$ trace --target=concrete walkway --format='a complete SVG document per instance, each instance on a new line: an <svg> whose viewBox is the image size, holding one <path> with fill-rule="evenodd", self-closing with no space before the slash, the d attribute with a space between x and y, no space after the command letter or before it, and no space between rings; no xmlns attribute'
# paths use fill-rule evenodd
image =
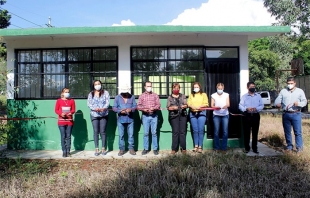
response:
<svg viewBox="0 0 310 198"><path fill-rule="evenodd" d="M1 147L4 153L3 157L14 159L20 158L27 159L64 159L68 160L73 159L154 159L168 156L170 152L169 150L160 151L158 156L153 154L153 151L151 151L147 154L142 156L141 151L136 151L137 155L132 155L127 152L122 156L118 156L118 150L109 152L105 155L101 155L97 156L94 155L94 151L71 151L71 157L63 158L62 155L62 151L58 150L57 151L51 150L53 151L45 150L6 150L6 146L1 146L0 149L1 151ZM245 154L248 156L276 156L283 155L283 153L270 148L262 143L258 143L258 147L259 155L252 152ZM243 152L241 148L234 149L228 149L227 153L231 152L238 153L242 154ZM188 154L196 154L188 149ZM210 152L213 150L207 150L203 152Z"/></svg>

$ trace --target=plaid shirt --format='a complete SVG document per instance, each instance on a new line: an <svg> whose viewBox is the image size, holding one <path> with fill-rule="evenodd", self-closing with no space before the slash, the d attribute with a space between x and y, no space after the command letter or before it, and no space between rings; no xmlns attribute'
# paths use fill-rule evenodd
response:
<svg viewBox="0 0 310 198"><path fill-rule="evenodd" d="M118 115L118 121L121 123L132 123L134 120L134 112L137 106L135 100L134 96L132 95L128 98L126 104L125 101L121 95L117 95L115 98L113 107L113 111L117 113ZM125 109L131 109L131 112L128 114L121 114L120 112Z"/></svg>
<svg viewBox="0 0 310 198"><path fill-rule="evenodd" d="M150 92L151 93L145 92L139 96L138 103L138 110L150 109L152 108L156 110L159 110L160 108L160 102L159 97L156 93Z"/></svg>

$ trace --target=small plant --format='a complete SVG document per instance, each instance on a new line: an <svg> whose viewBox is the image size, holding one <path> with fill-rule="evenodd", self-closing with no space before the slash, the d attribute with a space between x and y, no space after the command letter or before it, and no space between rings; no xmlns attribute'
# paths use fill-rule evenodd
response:
<svg viewBox="0 0 310 198"><path fill-rule="evenodd" d="M61 177L67 177L68 176L68 172L64 171L63 170L60 174Z"/></svg>

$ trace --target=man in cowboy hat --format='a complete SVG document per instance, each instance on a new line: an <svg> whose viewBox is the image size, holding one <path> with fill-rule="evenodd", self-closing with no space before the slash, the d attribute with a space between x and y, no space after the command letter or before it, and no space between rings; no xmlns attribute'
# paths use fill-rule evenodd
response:
<svg viewBox="0 0 310 198"><path fill-rule="evenodd" d="M128 145L129 153L132 155L136 155L136 153L134 149L134 136L133 132L134 124L134 112L136 109L137 105L134 96L130 94L131 92L131 87L126 84L119 87L119 92L120 94L115 97L113 108L113 111L117 113L118 116L117 121L119 136L119 147L120 151L119 151L118 155L121 156L125 153L125 149L124 134L125 127L127 127L128 139Z"/></svg>

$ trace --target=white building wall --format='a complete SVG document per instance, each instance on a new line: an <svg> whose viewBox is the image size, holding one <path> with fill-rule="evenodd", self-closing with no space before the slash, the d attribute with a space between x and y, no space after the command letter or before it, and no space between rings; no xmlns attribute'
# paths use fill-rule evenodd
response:
<svg viewBox="0 0 310 198"><path fill-rule="evenodd" d="M248 45L247 47L248 40L247 36L208 35L203 35L199 34L189 35L162 35L133 35L111 36L90 36L84 37L80 36L64 37L59 38L58 36L52 37L45 37L37 38L31 37L27 38L11 39L6 39L8 55L7 61L8 70L12 71L9 75L8 91L10 92L13 88L9 84L14 85L14 70L13 72L14 64L14 50L17 49L42 48L57 48L80 47L91 47L114 46L118 46L119 72L118 85L131 83L130 66L130 46L186 46L190 45L205 46L240 46L240 85L241 95L247 92L246 85L249 79L248 64ZM8 94L8 98L12 99L14 94Z"/></svg>

